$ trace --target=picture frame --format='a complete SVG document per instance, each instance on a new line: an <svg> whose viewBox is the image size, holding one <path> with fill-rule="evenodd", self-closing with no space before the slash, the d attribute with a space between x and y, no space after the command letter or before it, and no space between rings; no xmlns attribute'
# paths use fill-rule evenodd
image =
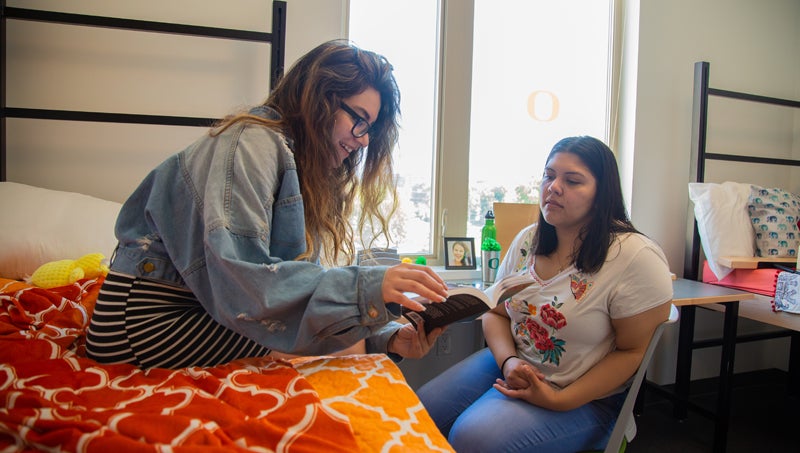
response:
<svg viewBox="0 0 800 453"><path fill-rule="evenodd" d="M476 269L476 255L474 242L474 238L468 237L444 237L444 246L445 269L450 270L462 269L463 270Z"/></svg>

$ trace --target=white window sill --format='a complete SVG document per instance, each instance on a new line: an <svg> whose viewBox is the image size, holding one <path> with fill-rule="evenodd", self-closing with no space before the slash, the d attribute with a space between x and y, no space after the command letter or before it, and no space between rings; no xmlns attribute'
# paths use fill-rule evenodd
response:
<svg viewBox="0 0 800 453"><path fill-rule="evenodd" d="M468 269L464 270L460 269L447 269L443 266L431 266L436 273L442 277L445 281L462 280L480 280L482 276L480 268L474 269Z"/></svg>

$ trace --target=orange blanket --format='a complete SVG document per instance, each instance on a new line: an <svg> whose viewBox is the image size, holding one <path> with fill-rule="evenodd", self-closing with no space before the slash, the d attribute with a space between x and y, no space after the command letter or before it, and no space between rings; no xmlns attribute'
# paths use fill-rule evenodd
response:
<svg viewBox="0 0 800 453"><path fill-rule="evenodd" d="M43 290L16 281L0 279L0 403L0 450L125 451L224 451L247 450L300 452L339 451L451 451L395 365L383 355L305 358L286 361L268 358L240 360L211 368L157 369L143 370L127 365L102 365L82 356L83 338L101 282L89 279L66 287Z"/></svg>

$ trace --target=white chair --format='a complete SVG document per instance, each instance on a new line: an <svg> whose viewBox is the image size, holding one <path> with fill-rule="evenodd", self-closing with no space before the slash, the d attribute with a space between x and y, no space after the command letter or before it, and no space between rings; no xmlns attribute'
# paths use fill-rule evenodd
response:
<svg viewBox="0 0 800 453"><path fill-rule="evenodd" d="M630 442L636 434L636 427L633 409L642 383L653 354L665 327L670 324L677 322L679 315L678 309L672 304L668 320L661 324L656 328L650 341L640 364L635 374L608 443L604 451L606 453L619 453L624 441Z"/></svg>

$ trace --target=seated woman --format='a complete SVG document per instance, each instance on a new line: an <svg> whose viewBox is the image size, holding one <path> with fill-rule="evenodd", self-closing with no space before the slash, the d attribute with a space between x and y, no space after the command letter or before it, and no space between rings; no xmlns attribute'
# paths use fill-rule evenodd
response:
<svg viewBox="0 0 800 453"><path fill-rule="evenodd" d="M417 393L439 428L458 452L510 451L565 452L604 449L626 395L627 382L636 371L655 328L668 318L673 291L667 261L659 246L635 229L624 208L617 165L612 151L599 140L586 136L566 138L558 142L549 154L541 185L540 221L519 232L498 270L498 279L511 273L529 272L537 282L482 316L487 346L423 386Z"/></svg>

